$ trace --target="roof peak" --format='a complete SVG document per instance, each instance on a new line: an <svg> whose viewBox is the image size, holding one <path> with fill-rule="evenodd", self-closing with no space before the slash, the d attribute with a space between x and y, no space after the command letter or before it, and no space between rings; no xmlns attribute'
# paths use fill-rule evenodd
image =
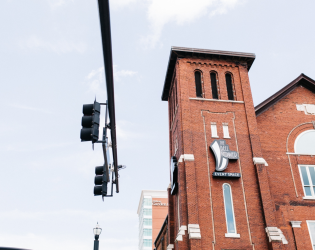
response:
<svg viewBox="0 0 315 250"><path fill-rule="evenodd" d="M256 116L260 115L262 113L268 109L290 93L296 88L299 86L302 86L306 88L315 93L315 82L314 80L303 73L301 73L298 77L284 87L261 103L255 107Z"/></svg>

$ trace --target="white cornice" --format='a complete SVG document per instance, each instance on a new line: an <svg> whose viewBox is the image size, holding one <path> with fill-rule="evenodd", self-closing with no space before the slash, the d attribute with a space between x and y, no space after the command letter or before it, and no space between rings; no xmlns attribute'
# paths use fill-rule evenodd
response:
<svg viewBox="0 0 315 250"><path fill-rule="evenodd" d="M138 207L137 213L139 216L141 207L143 200L143 198L146 196L148 196L152 198L168 198L168 194L167 191L159 190L142 190Z"/></svg>

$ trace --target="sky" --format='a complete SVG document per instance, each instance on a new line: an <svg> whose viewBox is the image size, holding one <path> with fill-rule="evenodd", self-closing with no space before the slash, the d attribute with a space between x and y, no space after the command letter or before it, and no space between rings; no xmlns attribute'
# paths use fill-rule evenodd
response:
<svg viewBox="0 0 315 250"><path fill-rule="evenodd" d="M256 59L249 73L254 101L257 105L303 73L315 80L314 12L315 1L309 0L110 0L116 108L118 163L128 166L120 174L120 193L104 200L93 196L94 168L103 164L101 146L96 144L94 152L90 142L80 143L82 105L92 103L96 97L99 102L106 102L106 96L97 0L0 0L0 84L0 108L2 120L0 124L0 246L15 247L37 250L78 250L93 249L93 229L98 221L103 230L100 239L100 250L136 250L138 245L138 224L137 209L142 189L165 190L169 183L169 156L167 103L160 100L171 46L177 46L256 53Z"/></svg>

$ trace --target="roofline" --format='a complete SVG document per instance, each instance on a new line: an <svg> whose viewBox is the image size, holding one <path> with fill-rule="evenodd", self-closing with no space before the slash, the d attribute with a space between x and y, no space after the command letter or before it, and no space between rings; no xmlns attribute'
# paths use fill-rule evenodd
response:
<svg viewBox="0 0 315 250"><path fill-rule="evenodd" d="M192 48L182 47L172 46L171 49L171 51L177 51L195 53L200 53L216 55L234 56L245 57L250 57L255 59L255 55L254 53L240 52L229 51L217 50L204 49Z"/></svg>
<svg viewBox="0 0 315 250"><path fill-rule="evenodd" d="M240 52L226 51L216 50L202 49L192 48L180 47L172 46L171 48L170 55L163 88L162 97L161 96L162 101L167 101L170 87L176 62L178 57L184 57L199 56L203 55L204 58L207 55L211 57L220 57L243 61L247 61L247 69L250 69L256 57L253 53Z"/></svg>
<svg viewBox="0 0 315 250"><path fill-rule="evenodd" d="M256 116L258 116L265 111L282 99L284 97L293 91L296 87L301 85L314 92L315 92L315 81L311 78L302 73L294 80L264 101L256 106L255 108Z"/></svg>
<svg viewBox="0 0 315 250"><path fill-rule="evenodd" d="M161 190L143 190L142 189L141 194L138 206L137 213L139 216L140 212L140 211L143 199L144 199L144 196L151 196L153 198L168 198L168 194L167 191Z"/></svg>

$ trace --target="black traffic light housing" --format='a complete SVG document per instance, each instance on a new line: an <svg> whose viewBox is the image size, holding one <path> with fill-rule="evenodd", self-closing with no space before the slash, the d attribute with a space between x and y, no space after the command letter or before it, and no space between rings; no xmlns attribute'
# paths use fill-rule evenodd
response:
<svg viewBox="0 0 315 250"><path fill-rule="evenodd" d="M80 135L81 141L92 141L92 143L94 143L98 141L99 135L100 113L100 103L99 103L95 101L94 104L87 104L83 105L83 112L84 116L82 117L82 121L81 123L82 127Z"/></svg>
<svg viewBox="0 0 315 250"><path fill-rule="evenodd" d="M95 168L95 173L96 175L94 181L95 186L94 189L94 195L96 196L100 195L105 196L107 196L107 185L110 180L109 179L109 170L106 165L105 163L104 166L99 166Z"/></svg>
<svg viewBox="0 0 315 250"><path fill-rule="evenodd" d="M104 159L104 165L95 168L94 191L94 196L102 196L104 202L104 197L113 197L113 185L115 184L117 193L119 192L118 185L118 177L119 179L118 171L125 168L125 166L117 165L117 159L115 162L114 152L116 152L116 148L109 144L107 134L107 129L110 129L112 132L113 126L111 123L107 123L108 106L108 102L104 103L98 103L95 99L94 104L87 104L83 105L82 127L80 135L81 141L92 141L93 147L94 150L94 143L102 143ZM100 105L106 105L105 124L103 128L103 136L102 140L99 140L100 111ZM110 147L112 150L114 159L111 162L110 157ZM108 185L111 181L111 187L112 188L108 189Z"/></svg>

